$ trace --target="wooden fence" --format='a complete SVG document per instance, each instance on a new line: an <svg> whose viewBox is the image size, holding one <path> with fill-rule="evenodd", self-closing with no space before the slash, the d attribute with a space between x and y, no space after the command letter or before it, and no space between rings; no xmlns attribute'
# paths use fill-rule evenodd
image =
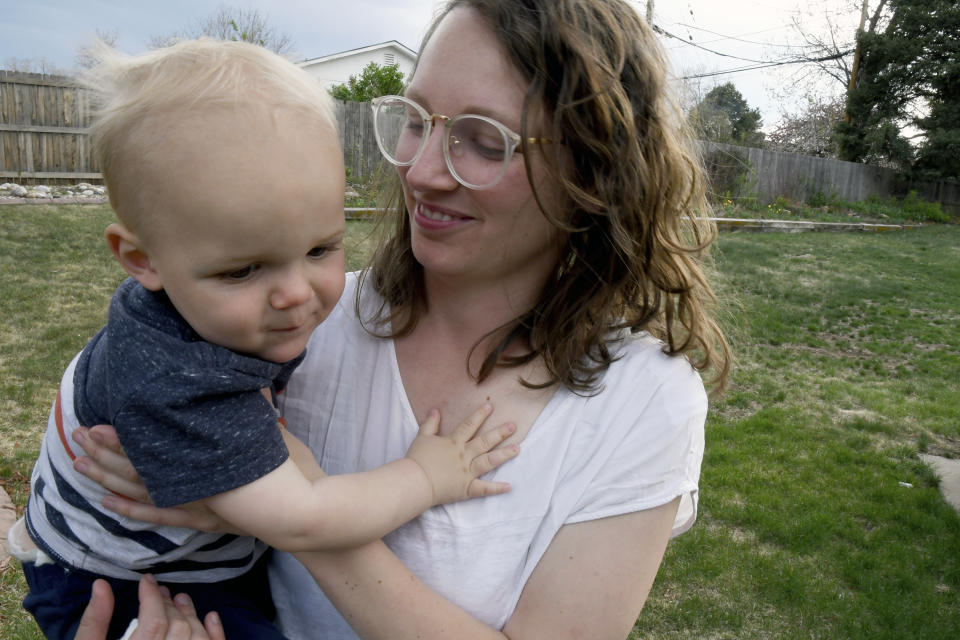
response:
<svg viewBox="0 0 960 640"><path fill-rule="evenodd" d="M90 124L90 105L87 92L76 87L70 78L56 76L0 71L0 182L13 181L22 184L58 184L83 181L95 183L102 182L102 174L90 147L87 130ZM372 132L372 117L368 103L337 102L335 104L348 177L357 180L369 179L381 166L382 159Z"/></svg>
<svg viewBox="0 0 960 640"><path fill-rule="evenodd" d="M75 87L69 78L37 74L11 73L0 70L0 180L30 183L98 182L102 177L91 152L86 129L89 125L89 109L86 93Z"/></svg>
<svg viewBox="0 0 960 640"><path fill-rule="evenodd" d="M710 176L713 192L719 196L728 195L735 199L756 199L765 204L780 196L806 203L814 197L824 198L837 197L850 201L861 201L870 196L903 196L913 189L924 200L940 202L944 209L960 213L960 183L953 181L925 182L904 180L896 171L877 166L768 150L707 142L703 142L702 154Z"/></svg>
<svg viewBox="0 0 960 640"><path fill-rule="evenodd" d="M377 145L373 131L373 119L370 104L363 102L346 102L336 101L340 140L342 145L348 180L367 180L373 178L379 171L392 170L392 166L384 160Z"/></svg>
<svg viewBox="0 0 960 640"><path fill-rule="evenodd" d="M85 92L75 87L69 78L0 71L0 181L11 180L22 184L79 182L102 182L102 176L91 151L86 130L90 123L89 101ZM950 181L935 183L911 183L903 181L894 171L864 164L704 142L703 154L710 171L714 192L739 197L751 197L767 203L779 196L805 201L815 194L858 201L870 196L904 195L911 188L926 200L941 202L944 208L960 213L960 184ZM377 148L372 129L372 114L368 103L341 102L335 103L348 180L367 181L387 166Z"/></svg>

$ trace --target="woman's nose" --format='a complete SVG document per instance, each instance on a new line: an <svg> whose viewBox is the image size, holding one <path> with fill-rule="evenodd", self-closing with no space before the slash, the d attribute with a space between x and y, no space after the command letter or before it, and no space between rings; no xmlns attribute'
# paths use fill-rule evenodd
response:
<svg viewBox="0 0 960 640"><path fill-rule="evenodd" d="M425 147L416 162L408 167L401 167L401 174L412 189L418 191L441 190L455 190L459 184L449 170L444 159L443 148L443 139L444 133L443 122L432 127Z"/></svg>

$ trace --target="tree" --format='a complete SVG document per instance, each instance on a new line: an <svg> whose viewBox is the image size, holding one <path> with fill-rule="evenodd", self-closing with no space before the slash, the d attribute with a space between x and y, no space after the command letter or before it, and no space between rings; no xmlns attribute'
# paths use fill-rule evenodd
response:
<svg viewBox="0 0 960 640"><path fill-rule="evenodd" d="M792 19L794 30L809 49L804 56L808 61L801 69L801 76L793 79L792 85L804 85L809 88L810 83L805 81L812 69L816 75L828 77L838 91L846 93L853 71L856 40L856 32L840 26L834 14L829 11L824 11L823 20L826 26L826 31L813 31L807 25L812 24L812 11L808 16L795 15ZM863 28L866 33L873 33L889 19L888 0L879 0L878 4L871 9L863 0L849 0L844 3L845 10L836 14L860 14L862 10L867 9Z"/></svg>
<svg viewBox="0 0 960 640"><path fill-rule="evenodd" d="M81 69L88 69L97 64L97 60L88 47L84 46L79 49L75 59L76 65ZM96 31L97 39L110 47L115 47L116 43L119 38L119 29L108 30L97 28Z"/></svg>
<svg viewBox="0 0 960 640"><path fill-rule="evenodd" d="M853 73L857 34L855 17L863 17L863 31L873 33L884 27L890 16L888 0L824 0L818 2L808 0L794 12L792 19L793 35L800 37L788 46L799 51L796 64L779 67L779 80L768 90L780 105L780 140L774 143L774 148L792 147L836 157L836 140L824 140L826 132L822 127L825 118L833 118L835 105L841 105L840 117L831 124L836 125L845 119L847 93ZM831 137L835 138L835 131L831 131Z"/></svg>
<svg viewBox="0 0 960 640"><path fill-rule="evenodd" d="M938 178L947 177L960 178L960 62L955 56L953 61L945 66L944 72L937 82L942 88L929 102L929 115L918 120L917 124L925 133L925 139L919 146L917 152L918 157L913 169L916 176L922 178Z"/></svg>
<svg viewBox="0 0 960 640"><path fill-rule="evenodd" d="M750 108L742 94L729 82L713 88L689 113L688 117L697 135L709 141L756 147L763 145L764 135L759 129L762 122L759 110Z"/></svg>
<svg viewBox="0 0 960 640"><path fill-rule="evenodd" d="M329 89L330 95L336 99L346 101L367 102L376 97L384 95L397 95L402 94L405 86L403 73L397 64L381 66L374 62L370 62L362 71L359 77L351 75L346 83L335 85Z"/></svg>
<svg viewBox="0 0 960 640"><path fill-rule="evenodd" d="M861 59L860 70L849 96L849 121L837 128L841 158L852 161L885 162L923 178L960 177L960 37L960 5L954 0L889 0L890 18L884 29L860 34Z"/></svg>
<svg viewBox="0 0 960 640"><path fill-rule="evenodd" d="M44 57L38 59L10 57L5 59L1 65L4 70L16 73L26 73L46 75L69 76L70 72L57 66L49 60Z"/></svg>
<svg viewBox="0 0 960 640"><path fill-rule="evenodd" d="M193 39L205 36L220 40L248 42L262 46L279 54L289 53L292 47L292 41L289 35L276 29L268 24L267 18L256 9L244 9L221 5L216 13L198 21L186 28L166 36L153 36L150 41L150 47L157 48L168 46L180 39Z"/></svg>
<svg viewBox="0 0 960 640"><path fill-rule="evenodd" d="M766 142L768 147L775 150L820 157L837 157L837 147L835 133L836 127L844 120L845 106L845 99L841 96L826 99L807 96L807 106L797 114L781 114L780 122L767 137Z"/></svg>

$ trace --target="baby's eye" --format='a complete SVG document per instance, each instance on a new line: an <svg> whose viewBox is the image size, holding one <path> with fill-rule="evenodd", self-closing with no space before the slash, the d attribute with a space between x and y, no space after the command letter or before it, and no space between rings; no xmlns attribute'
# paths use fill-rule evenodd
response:
<svg viewBox="0 0 960 640"><path fill-rule="evenodd" d="M230 280L243 280L250 277L255 272L259 269L259 265L251 264L239 269L227 272L223 274L223 278Z"/></svg>
<svg viewBox="0 0 960 640"><path fill-rule="evenodd" d="M308 251L307 256L314 258L318 258L323 256L327 253L328 249L326 246L317 246Z"/></svg>

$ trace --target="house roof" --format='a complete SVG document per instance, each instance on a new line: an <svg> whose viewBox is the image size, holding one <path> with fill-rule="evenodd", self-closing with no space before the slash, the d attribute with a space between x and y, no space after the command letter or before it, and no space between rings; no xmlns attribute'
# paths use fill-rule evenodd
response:
<svg viewBox="0 0 960 640"><path fill-rule="evenodd" d="M352 55L388 48L394 48L408 55L412 58L416 58L417 52L394 40L340 52L320 57L305 60L299 63L302 66L325 62Z"/></svg>

